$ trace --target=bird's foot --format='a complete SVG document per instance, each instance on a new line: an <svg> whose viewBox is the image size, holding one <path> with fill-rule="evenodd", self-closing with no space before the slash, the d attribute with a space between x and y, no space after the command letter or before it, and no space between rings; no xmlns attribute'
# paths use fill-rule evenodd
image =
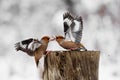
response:
<svg viewBox="0 0 120 80"><path fill-rule="evenodd" d="M68 50L73 51L79 49L77 48L71 48Z"/></svg>
<svg viewBox="0 0 120 80"><path fill-rule="evenodd" d="M71 48L68 50L73 51L87 51L87 49L85 48Z"/></svg>

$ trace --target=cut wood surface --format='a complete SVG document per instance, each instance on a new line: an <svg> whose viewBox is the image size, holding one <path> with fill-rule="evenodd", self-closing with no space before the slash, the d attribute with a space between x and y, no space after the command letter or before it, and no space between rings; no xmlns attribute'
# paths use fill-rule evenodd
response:
<svg viewBox="0 0 120 80"><path fill-rule="evenodd" d="M44 64L45 63L44 67L43 80L98 80L99 63L100 52L98 51L53 51L49 53L45 58Z"/></svg>

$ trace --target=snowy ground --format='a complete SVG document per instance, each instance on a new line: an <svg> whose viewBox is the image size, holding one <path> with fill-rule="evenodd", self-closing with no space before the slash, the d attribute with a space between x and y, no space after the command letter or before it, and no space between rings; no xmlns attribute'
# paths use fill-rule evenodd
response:
<svg viewBox="0 0 120 80"><path fill-rule="evenodd" d="M31 37L40 39L43 35L50 35L48 36L54 35L63 34L62 15L66 10L66 6L64 2L61 0L51 0L53 1L47 0L0 0L0 38L1 36L0 45L1 45L0 50L0 80L39 80L38 77L36 66L34 62L34 58L27 55L22 52L16 52L14 48L14 44L17 42ZM82 42L89 50L100 50L101 52L100 62L99 73L99 80L120 80L120 50L119 52L120 46L120 15L119 17L120 11L119 9L120 5L120 1L118 0L77 0L72 2L75 4L74 8L76 13L83 16L84 22L84 28ZM55 42L51 42L49 45L48 49L51 50L58 50L63 49Z"/></svg>

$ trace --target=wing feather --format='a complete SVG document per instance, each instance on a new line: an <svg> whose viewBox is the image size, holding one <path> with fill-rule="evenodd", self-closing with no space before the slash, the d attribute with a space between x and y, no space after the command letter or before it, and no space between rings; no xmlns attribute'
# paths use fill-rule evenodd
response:
<svg viewBox="0 0 120 80"><path fill-rule="evenodd" d="M39 47L40 47L41 44L39 40L37 39L29 38L31 39L27 39L22 41L15 44L15 48L18 52L19 50L24 52L28 54L29 56L33 56L34 55L34 51Z"/></svg>
<svg viewBox="0 0 120 80"><path fill-rule="evenodd" d="M66 34L69 34L70 30L70 27L74 19L74 18L69 12L65 12L63 15L63 21L64 33L66 39Z"/></svg>
<svg viewBox="0 0 120 80"><path fill-rule="evenodd" d="M76 43L80 43L82 38L83 25L83 21L81 16L79 17L78 17L75 19L79 22L79 26L78 31L75 32L75 36L73 37L75 37L75 41Z"/></svg>
<svg viewBox="0 0 120 80"><path fill-rule="evenodd" d="M70 15L72 14L69 12L65 12L63 15L63 21L64 31L65 37L66 39L66 34L68 34L68 36L73 42L80 43L81 42L83 27L83 21L81 16L77 17L77 16ZM71 33L71 34L70 35L70 33Z"/></svg>

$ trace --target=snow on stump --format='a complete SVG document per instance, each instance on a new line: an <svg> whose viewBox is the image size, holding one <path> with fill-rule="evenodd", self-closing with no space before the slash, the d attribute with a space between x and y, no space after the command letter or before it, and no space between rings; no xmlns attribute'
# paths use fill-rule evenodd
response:
<svg viewBox="0 0 120 80"><path fill-rule="evenodd" d="M99 62L100 52L98 51L53 51L51 52L46 56L44 61L44 65L43 80L98 80L98 76Z"/></svg>

